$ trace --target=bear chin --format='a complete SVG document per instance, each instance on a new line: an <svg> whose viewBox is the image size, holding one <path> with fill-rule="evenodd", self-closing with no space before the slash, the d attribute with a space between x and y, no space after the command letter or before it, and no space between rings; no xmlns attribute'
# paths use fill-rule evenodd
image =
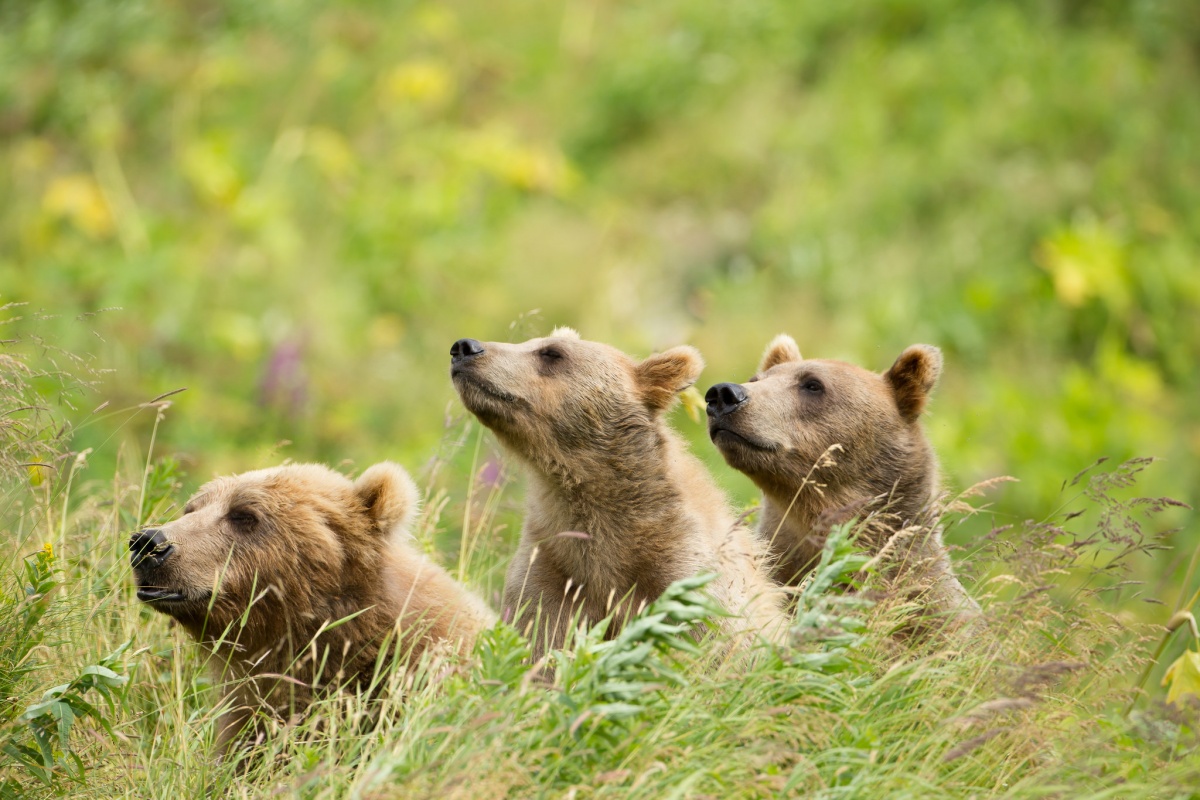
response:
<svg viewBox="0 0 1200 800"><path fill-rule="evenodd" d="M453 376L453 383L465 407L487 424L493 421L499 421L512 418L515 409L519 408L524 404L521 399L509 393L505 392L466 372L456 372Z"/></svg>
<svg viewBox="0 0 1200 800"><path fill-rule="evenodd" d="M164 605L186 602L188 599L185 593L173 590L155 587L140 587L137 591L137 599L159 610L163 610Z"/></svg>
<svg viewBox="0 0 1200 800"><path fill-rule="evenodd" d="M136 598L151 608L180 622L202 621L207 617L212 598L212 591L183 590L155 587L139 586Z"/></svg>
<svg viewBox="0 0 1200 800"><path fill-rule="evenodd" d="M752 453L769 453L778 450L778 446L762 442L746 435L726 425L717 425L710 427L709 435L715 446L727 457L735 457L740 453L748 451Z"/></svg>

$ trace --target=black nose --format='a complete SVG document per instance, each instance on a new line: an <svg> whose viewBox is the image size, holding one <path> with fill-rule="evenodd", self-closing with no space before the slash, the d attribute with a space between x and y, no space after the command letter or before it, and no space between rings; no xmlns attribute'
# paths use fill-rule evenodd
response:
<svg viewBox="0 0 1200 800"><path fill-rule="evenodd" d="M715 417L730 413L735 410L749 399L745 390L741 385L733 383L720 383L712 387L706 392L705 399L709 416Z"/></svg>
<svg viewBox="0 0 1200 800"><path fill-rule="evenodd" d="M486 351L479 341L472 339L460 339L453 344L450 351L452 357L452 361L460 361L469 357L481 354Z"/></svg>
<svg viewBox="0 0 1200 800"><path fill-rule="evenodd" d="M129 544L132 566L136 568L144 564L148 566L158 566L174 549L173 545L169 544L159 529L145 529L134 534L131 538Z"/></svg>

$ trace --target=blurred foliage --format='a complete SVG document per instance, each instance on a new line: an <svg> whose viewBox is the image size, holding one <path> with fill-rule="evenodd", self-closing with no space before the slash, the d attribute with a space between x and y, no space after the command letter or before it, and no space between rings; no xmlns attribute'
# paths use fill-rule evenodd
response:
<svg viewBox="0 0 1200 800"><path fill-rule="evenodd" d="M1200 311L1200 6L1192 0L1027 0L982 4L937 0L619 4L597 0L416 3L211 0L197 3L0 2L0 217L0 302L28 304L5 312L6 336L46 335L110 373L94 399L111 407L76 436L103 467L112 437L148 440L154 416L113 414L185 385L156 448L177 455L195 480L288 458L365 463L389 456L416 468L436 451L450 416L462 414L446 376L448 347L457 338L522 339L563 323L640 355L688 340L709 360L701 385L749 376L765 343L778 331L792 332L808 356L845 358L882 370L910 342L929 341L945 349L948 369L927 425L953 486L1005 473L1022 478L994 506L1003 518L1044 518L1066 477L1098 457L1164 456L1145 489L1189 500L1198 479ZM755 496L750 483L723 466L697 424L676 418L740 502Z"/></svg>

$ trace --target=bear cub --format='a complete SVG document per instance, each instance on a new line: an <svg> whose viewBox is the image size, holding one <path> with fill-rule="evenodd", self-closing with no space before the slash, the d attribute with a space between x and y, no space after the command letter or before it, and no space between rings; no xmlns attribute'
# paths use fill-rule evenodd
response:
<svg viewBox="0 0 1200 800"><path fill-rule="evenodd" d="M320 464L295 464L219 478L206 484L188 501L181 517L158 528L138 531L129 542L139 601L173 618L210 653L219 679L232 685L231 707L219 722L218 743L223 753L235 739L248 737L257 710L283 720L305 709L318 690L345 685L361 689L370 682L382 647L398 657L416 659L432 647L468 653L477 634L494 622L492 610L404 540L418 505L417 489L403 468L385 461L368 468L355 482Z"/></svg>
<svg viewBox="0 0 1200 800"><path fill-rule="evenodd" d="M531 635L535 660L548 649L563 647L575 618L588 625L614 614L608 635L615 635L627 617L655 598L674 580L712 571L718 575L707 590L732 616L720 620L727 630L740 634L778 636L783 624L782 594L765 571L761 549L752 533L735 518L718 486L663 419L678 393L696 382L704 363L694 347L676 347L638 362L609 345L583 340L573 330L558 328L548 337L513 344L462 339L452 345L451 376L462 402L524 466L528 477L526 512L518 548L507 574L503 606L521 630Z"/></svg>
<svg viewBox="0 0 1200 800"><path fill-rule="evenodd" d="M776 579L784 584L798 585L817 562L824 542L823 514L854 507L876 512L872 525L863 526L872 554L886 547L892 563L903 565L905 574L923 584L922 603L929 610L950 615L976 616L978 607L955 577L939 532L933 525L933 506L940 492L937 461L919 420L943 367L940 350L928 345L911 345L882 375L842 361L803 359L794 339L782 334L769 343L756 374L746 384L720 383L706 392L709 436L728 464L749 476L764 494L759 533L771 551ZM916 526L909 536L893 536L907 526Z"/></svg>

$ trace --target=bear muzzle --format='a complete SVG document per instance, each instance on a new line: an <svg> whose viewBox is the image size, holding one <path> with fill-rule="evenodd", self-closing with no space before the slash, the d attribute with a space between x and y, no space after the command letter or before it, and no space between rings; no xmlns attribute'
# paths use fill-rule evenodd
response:
<svg viewBox="0 0 1200 800"><path fill-rule="evenodd" d="M482 343L473 339L465 338L455 341L450 350L453 365L461 363L473 358L484 353L485 349Z"/></svg>
<svg viewBox="0 0 1200 800"><path fill-rule="evenodd" d="M728 460L738 458L743 450L772 452L778 449L777 445L761 439L754 434L752 421L746 419L747 415L733 416L735 412L745 410L750 399L748 392L742 385L734 383L720 383L710 388L705 395L709 437ZM739 463L729 462L739 469L746 465Z"/></svg>
<svg viewBox="0 0 1200 800"><path fill-rule="evenodd" d="M749 395L741 385L734 383L721 383L713 386L707 391L705 397L707 413L710 419L726 415L736 411L749 400Z"/></svg>
<svg viewBox="0 0 1200 800"><path fill-rule="evenodd" d="M160 566L174 551L174 546L168 542L160 530L154 529L145 529L134 534L130 539L129 546L131 553L131 565L135 570L145 567L154 568Z"/></svg>
<svg viewBox="0 0 1200 800"><path fill-rule="evenodd" d="M158 578L159 569L175 551L175 547L167 541L161 530L154 529L145 529L134 534L129 541L131 564L136 574L138 586L137 595L139 600L150 603L180 601L185 599L184 593L158 584L162 582Z"/></svg>

